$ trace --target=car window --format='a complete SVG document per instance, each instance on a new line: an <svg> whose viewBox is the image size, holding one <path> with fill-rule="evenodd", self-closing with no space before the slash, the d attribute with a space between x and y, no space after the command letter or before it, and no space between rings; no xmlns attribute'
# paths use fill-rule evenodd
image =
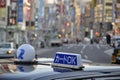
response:
<svg viewBox="0 0 120 80"><path fill-rule="evenodd" d="M116 38L115 40L120 40L120 38Z"/></svg>
<svg viewBox="0 0 120 80"><path fill-rule="evenodd" d="M11 45L9 44L0 44L0 48L11 48Z"/></svg>

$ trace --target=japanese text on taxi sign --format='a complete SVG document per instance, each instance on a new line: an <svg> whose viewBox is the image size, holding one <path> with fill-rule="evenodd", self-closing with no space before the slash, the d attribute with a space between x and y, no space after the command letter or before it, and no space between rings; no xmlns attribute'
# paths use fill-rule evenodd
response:
<svg viewBox="0 0 120 80"><path fill-rule="evenodd" d="M54 63L64 64L69 65L77 65L78 64L77 61L77 56L76 55L64 54L56 54L56 56L54 60Z"/></svg>

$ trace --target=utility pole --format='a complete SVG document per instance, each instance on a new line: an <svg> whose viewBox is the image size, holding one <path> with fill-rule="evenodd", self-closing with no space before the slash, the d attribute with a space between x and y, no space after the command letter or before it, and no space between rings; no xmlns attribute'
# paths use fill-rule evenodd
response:
<svg viewBox="0 0 120 80"><path fill-rule="evenodd" d="M104 0L102 0L102 23L100 23L100 34L102 34L102 30L104 29ZM113 0L113 1L114 1L115 0Z"/></svg>
<svg viewBox="0 0 120 80"><path fill-rule="evenodd" d="M94 10L95 4L95 0L92 0L91 5L91 16L90 29L90 43L93 44L93 31L94 19Z"/></svg>

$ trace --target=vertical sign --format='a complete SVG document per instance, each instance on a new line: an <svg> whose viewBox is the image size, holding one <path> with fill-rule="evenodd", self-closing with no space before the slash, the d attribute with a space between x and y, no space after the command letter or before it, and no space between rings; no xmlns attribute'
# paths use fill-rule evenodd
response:
<svg viewBox="0 0 120 80"><path fill-rule="evenodd" d="M27 20L30 21L31 21L32 17L32 0L27 0L27 2L29 5L27 6L29 6L27 10Z"/></svg>
<svg viewBox="0 0 120 80"><path fill-rule="evenodd" d="M44 15L44 1L43 0L39 0L39 11L38 16L39 14L39 19L40 23L39 24L39 28L42 28L42 24Z"/></svg>
<svg viewBox="0 0 120 80"><path fill-rule="evenodd" d="M0 25L5 25L6 23L5 24L6 20L6 0L0 0ZM2 26L0 26L0 27L4 27Z"/></svg>
<svg viewBox="0 0 120 80"><path fill-rule="evenodd" d="M40 5L39 8L39 16L42 17L44 16L43 11L44 13L43 9L44 11L43 6L44 8L44 4L43 0L39 0Z"/></svg>
<svg viewBox="0 0 120 80"><path fill-rule="evenodd" d="M18 0L18 22L23 22L23 0Z"/></svg>
<svg viewBox="0 0 120 80"><path fill-rule="evenodd" d="M11 4L10 8L10 12L9 15L10 13L9 18L9 25L13 26L11 25L17 25L17 15L18 17L17 13L18 15L17 6L18 8L17 4L17 0L10 0L10 6Z"/></svg>
<svg viewBox="0 0 120 80"><path fill-rule="evenodd" d="M75 8L73 7L71 7L71 18L74 23L75 19L75 14L76 16Z"/></svg>
<svg viewBox="0 0 120 80"><path fill-rule="evenodd" d="M0 0L0 8L5 8L6 6L6 0Z"/></svg>

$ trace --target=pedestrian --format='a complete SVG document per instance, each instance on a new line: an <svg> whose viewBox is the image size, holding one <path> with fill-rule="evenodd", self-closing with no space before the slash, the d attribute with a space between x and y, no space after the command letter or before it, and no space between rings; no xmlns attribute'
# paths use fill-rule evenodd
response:
<svg viewBox="0 0 120 80"><path fill-rule="evenodd" d="M107 44L109 44L110 46L111 42L111 36L108 34L106 34L106 40Z"/></svg>

